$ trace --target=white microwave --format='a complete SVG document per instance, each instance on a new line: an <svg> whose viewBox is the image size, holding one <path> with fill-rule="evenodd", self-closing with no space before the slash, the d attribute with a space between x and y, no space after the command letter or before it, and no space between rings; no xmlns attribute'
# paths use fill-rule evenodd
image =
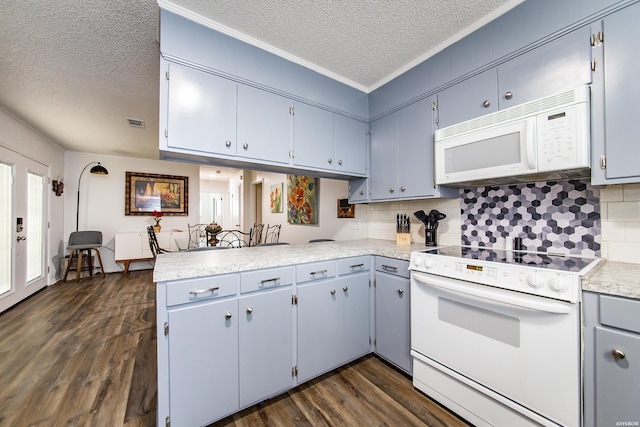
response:
<svg viewBox="0 0 640 427"><path fill-rule="evenodd" d="M448 186L491 185L588 177L590 173L590 127L589 88L585 86L486 115L472 120L435 131L435 167L437 184Z"/></svg>

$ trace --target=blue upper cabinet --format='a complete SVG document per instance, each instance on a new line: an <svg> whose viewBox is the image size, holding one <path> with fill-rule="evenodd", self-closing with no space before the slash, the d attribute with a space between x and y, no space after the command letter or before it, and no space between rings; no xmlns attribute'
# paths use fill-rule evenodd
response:
<svg viewBox="0 0 640 427"><path fill-rule="evenodd" d="M163 60L161 69L165 70L164 78L161 82L169 95L165 98L166 102L165 115L162 121L164 125L161 131L161 141L169 148L175 148L202 153L213 153L236 156L236 113L237 83L197 70L175 64L171 64Z"/></svg>
<svg viewBox="0 0 640 427"><path fill-rule="evenodd" d="M640 3L636 3L622 10L604 18L602 25L603 38L594 32L596 39L603 39L594 50L598 63L595 71L592 98L593 116L592 131L593 153L592 182L597 185L636 182L640 181L640 145L637 138L640 133L640 90L635 82L640 65L640 32L637 27L640 20Z"/></svg>
<svg viewBox="0 0 640 427"><path fill-rule="evenodd" d="M291 118L290 111L292 104L289 99L268 92L244 85L240 85L238 89L237 118L237 135L238 139L237 152L238 157L244 157L257 160L282 164L288 164L290 160L290 136Z"/></svg>
<svg viewBox="0 0 640 427"><path fill-rule="evenodd" d="M293 118L293 163L297 166L328 170L353 176L361 175L366 177L366 125L362 122L339 115L301 103L295 103Z"/></svg>

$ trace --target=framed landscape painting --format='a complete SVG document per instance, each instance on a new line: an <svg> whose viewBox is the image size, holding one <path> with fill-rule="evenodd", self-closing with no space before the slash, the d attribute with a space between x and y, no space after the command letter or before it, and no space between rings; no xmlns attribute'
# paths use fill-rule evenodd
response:
<svg viewBox="0 0 640 427"><path fill-rule="evenodd" d="M148 215L155 211L161 212L165 215L184 216L188 216L188 177L131 172L126 172L125 195L125 215Z"/></svg>

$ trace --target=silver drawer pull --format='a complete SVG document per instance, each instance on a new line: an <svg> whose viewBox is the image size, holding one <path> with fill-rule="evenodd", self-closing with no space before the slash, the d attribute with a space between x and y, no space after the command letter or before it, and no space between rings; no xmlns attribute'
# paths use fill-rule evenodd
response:
<svg viewBox="0 0 640 427"><path fill-rule="evenodd" d="M336 290L334 289L333 288L330 292L331 295L335 295L336 294Z"/></svg>
<svg viewBox="0 0 640 427"><path fill-rule="evenodd" d="M361 268L365 267L363 263L359 263L361 264L350 265L350 269Z"/></svg>
<svg viewBox="0 0 640 427"><path fill-rule="evenodd" d="M313 272L310 273L311 276L315 276L317 274L322 274L322 275L326 274L328 270L326 269L322 270L321 270Z"/></svg>
<svg viewBox="0 0 640 427"><path fill-rule="evenodd" d="M191 296L192 295L198 295L203 293L210 292L212 293L220 289L218 288L220 287L212 287L212 288L190 291Z"/></svg>
<svg viewBox="0 0 640 427"><path fill-rule="evenodd" d="M403 295L404 291L403 289L398 289L398 293L401 297Z"/></svg>
<svg viewBox="0 0 640 427"><path fill-rule="evenodd" d="M346 292L348 291L348 287L346 285L344 288L343 286L343 291Z"/></svg>
<svg viewBox="0 0 640 427"><path fill-rule="evenodd" d="M383 265L382 264L382 269L384 270L396 272L398 271L398 268L393 266Z"/></svg>
<svg viewBox="0 0 640 427"><path fill-rule="evenodd" d="M279 279L280 281L280 277L276 277L274 278L262 280L260 281L261 285L264 285L265 283L272 282L276 283Z"/></svg>
<svg viewBox="0 0 640 427"><path fill-rule="evenodd" d="M618 349L614 349L611 353L616 360L624 360L626 357L625 353L622 351Z"/></svg>
<svg viewBox="0 0 640 427"><path fill-rule="evenodd" d="M230 320L232 316L233 315L229 312L228 311L225 315L225 319L228 320Z"/></svg>
<svg viewBox="0 0 640 427"><path fill-rule="evenodd" d="M248 314L252 314L253 313L253 309L252 307L248 307L246 310L247 315Z"/></svg>

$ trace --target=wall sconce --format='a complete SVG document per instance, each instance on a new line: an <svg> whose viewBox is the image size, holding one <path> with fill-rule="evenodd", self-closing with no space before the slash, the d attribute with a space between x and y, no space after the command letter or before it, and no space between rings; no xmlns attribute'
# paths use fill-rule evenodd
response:
<svg viewBox="0 0 640 427"><path fill-rule="evenodd" d="M61 196L63 193L64 187L64 183L61 181L56 180L52 181L52 190L56 195L57 196Z"/></svg>

